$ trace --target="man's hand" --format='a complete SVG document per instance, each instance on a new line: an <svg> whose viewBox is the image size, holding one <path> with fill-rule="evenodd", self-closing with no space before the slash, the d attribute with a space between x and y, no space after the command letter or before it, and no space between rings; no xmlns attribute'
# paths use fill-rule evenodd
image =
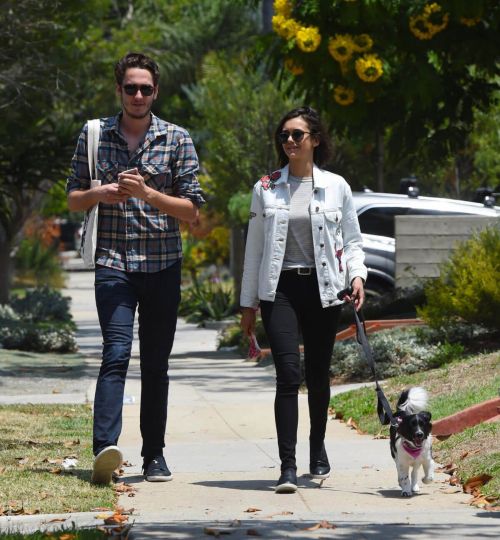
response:
<svg viewBox="0 0 500 540"><path fill-rule="evenodd" d="M115 204L123 202L129 197L122 192L120 192L118 184L114 183L109 184L104 184L93 189L99 190L99 202L107 204Z"/></svg>
<svg viewBox="0 0 500 540"><path fill-rule="evenodd" d="M360 310L364 302L365 296L364 290L363 281L360 277L357 277L352 280L351 285L353 291L351 295L345 295L345 302L351 302L353 299L356 311Z"/></svg>
<svg viewBox="0 0 500 540"><path fill-rule="evenodd" d="M242 329L245 336L250 337L252 333L255 333L256 316L256 312L254 308L247 307L243 307L241 311L242 311L242 315L240 324Z"/></svg>
<svg viewBox="0 0 500 540"><path fill-rule="evenodd" d="M133 197L145 200L150 189L146 184L143 177L139 174L137 169L131 169L133 170L123 172L118 174L118 193L126 197Z"/></svg>

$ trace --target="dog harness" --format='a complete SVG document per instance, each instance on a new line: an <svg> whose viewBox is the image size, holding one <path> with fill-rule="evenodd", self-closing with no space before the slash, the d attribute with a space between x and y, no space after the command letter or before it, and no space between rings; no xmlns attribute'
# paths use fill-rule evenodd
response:
<svg viewBox="0 0 500 540"><path fill-rule="evenodd" d="M420 455L422 451L422 447L415 447L411 446L406 440L402 442L402 446L405 451L414 459L417 459Z"/></svg>

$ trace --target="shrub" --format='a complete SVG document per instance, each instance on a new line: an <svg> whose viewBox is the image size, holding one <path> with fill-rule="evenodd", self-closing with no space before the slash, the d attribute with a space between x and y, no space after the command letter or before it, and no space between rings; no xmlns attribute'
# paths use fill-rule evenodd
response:
<svg viewBox="0 0 500 540"><path fill-rule="evenodd" d="M400 329L396 328L371 334L369 338L376 366L377 378L382 379L399 375L409 374L433 368L462 356L463 349L462 345L451 345L447 343L430 344L423 341L417 329ZM330 373L332 377L338 377L350 380L365 380L372 379L372 373L362 350L356 342L350 340L336 343L333 351Z"/></svg>
<svg viewBox="0 0 500 540"><path fill-rule="evenodd" d="M76 352L78 348L72 328L66 324L60 324L28 323L17 322L7 325L3 325L0 329L0 341L5 349L14 349L27 351L44 352L54 352L63 353Z"/></svg>
<svg viewBox="0 0 500 540"><path fill-rule="evenodd" d="M184 317L189 322L201 322L207 320L211 320L220 321L232 315L235 311L233 300L233 295L232 284L220 281L208 280L200 284L196 282L189 288L183 291L179 314Z"/></svg>
<svg viewBox="0 0 500 540"><path fill-rule="evenodd" d="M45 287L29 290L23 298L14 298L11 302L11 306L22 320L36 322L45 321L57 321L69 323L72 322L72 316L70 310L70 301L69 297L63 297L59 291Z"/></svg>
<svg viewBox="0 0 500 540"><path fill-rule="evenodd" d="M435 328L443 328L457 321L482 325L492 329L498 329L498 314L500 310L500 229L491 227L473 235L470 239L460 244L447 262L441 265L441 276L425 285L426 305L418 309L418 314L431 326Z"/></svg>
<svg viewBox="0 0 500 540"><path fill-rule="evenodd" d="M74 332L75 326L73 322L69 307L69 299L62 296L60 292L46 288L28 291L24 298L14 298L10 305L0 305L0 342L4 348L40 352L75 352L77 348Z"/></svg>
<svg viewBox="0 0 500 540"><path fill-rule="evenodd" d="M15 256L15 280L18 285L29 286L35 286L46 285L57 288L63 287L65 281L56 246L50 245L45 245L40 237L34 236L23 239L17 249Z"/></svg>

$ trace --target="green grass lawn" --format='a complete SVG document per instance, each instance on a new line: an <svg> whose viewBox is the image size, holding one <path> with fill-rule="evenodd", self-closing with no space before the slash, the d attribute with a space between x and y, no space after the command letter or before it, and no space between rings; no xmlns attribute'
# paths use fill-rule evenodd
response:
<svg viewBox="0 0 500 540"><path fill-rule="evenodd" d="M0 441L0 514L59 513L79 511L90 511L96 508L112 508L116 499L112 486L97 486L90 484L91 469L93 460L92 449L92 411L89 405L14 405L0 407L0 423L2 430ZM62 465L62 460L67 457L78 459L76 468L65 470Z"/></svg>
<svg viewBox="0 0 500 540"><path fill-rule="evenodd" d="M428 409L432 412L433 421L442 418L488 399L497 397L500 386L500 352L483 354L448 364L440 368L387 380L381 386L393 409L402 390L411 386L423 386L428 391L430 400ZM489 424L481 424L454 435L443 441L436 441L433 447L435 460L442 464L454 463L458 466L457 475L463 484L470 477L485 473L493 477L491 481L482 488L483 493L500 499L500 422ZM351 418L363 432L379 436L388 436L389 430L388 426L381 426L376 411L376 393L373 387L350 391L333 397L330 403L336 414L346 420Z"/></svg>

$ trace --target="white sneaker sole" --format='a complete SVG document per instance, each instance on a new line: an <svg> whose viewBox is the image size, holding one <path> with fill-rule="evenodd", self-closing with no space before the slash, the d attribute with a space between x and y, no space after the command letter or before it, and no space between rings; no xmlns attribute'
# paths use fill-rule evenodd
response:
<svg viewBox="0 0 500 540"><path fill-rule="evenodd" d="M275 488L275 493L295 493L297 490L297 485L290 483L286 483L278 485Z"/></svg>
<svg viewBox="0 0 500 540"><path fill-rule="evenodd" d="M173 479L173 475L167 476L156 476L148 475L145 477L147 481L152 482L165 482L170 481Z"/></svg>
<svg viewBox="0 0 500 540"><path fill-rule="evenodd" d="M109 484L111 481L113 472L123 463L123 455L117 446L110 446L105 448L95 457L94 462L91 482L95 484Z"/></svg>

